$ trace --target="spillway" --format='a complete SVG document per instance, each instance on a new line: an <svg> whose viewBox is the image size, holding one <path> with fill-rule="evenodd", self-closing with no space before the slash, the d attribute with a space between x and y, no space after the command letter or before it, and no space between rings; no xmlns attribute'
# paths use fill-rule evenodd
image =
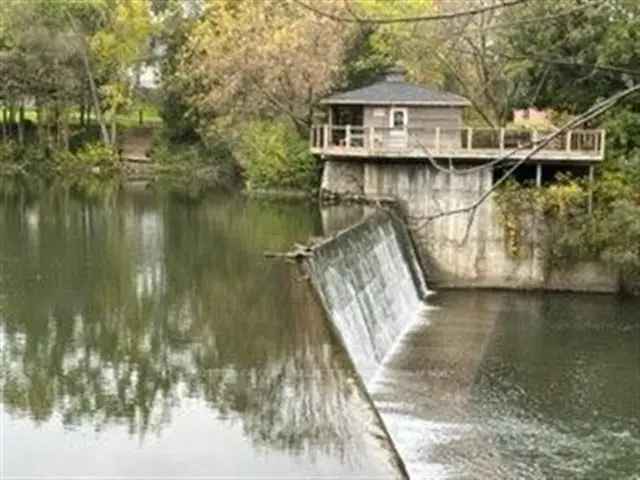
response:
<svg viewBox="0 0 640 480"><path fill-rule="evenodd" d="M425 313L428 290L408 231L403 222L392 213L385 211L378 211L361 222L343 231L315 248L313 254L307 261L310 278L320 298L335 333L341 340L370 395L375 395L379 385L384 385L385 365L407 334L417 325L423 325L426 320ZM396 445L400 457L413 456L408 450L415 447L410 445ZM390 431L395 430L395 422L388 423L385 412L380 412L383 420ZM392 432L391 440L396 441Z"/></svg>

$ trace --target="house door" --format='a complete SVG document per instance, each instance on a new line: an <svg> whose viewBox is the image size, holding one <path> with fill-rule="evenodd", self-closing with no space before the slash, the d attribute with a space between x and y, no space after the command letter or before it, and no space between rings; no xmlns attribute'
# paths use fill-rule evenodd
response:
<svg viewBox="0 0 640 480"><path fill-rule="evenodd" d="M392 108L390 111L390 127L388 143L388 148L393 149L406 149L408 144L408 133L407 129L408 123L408 108Z"/></svg>

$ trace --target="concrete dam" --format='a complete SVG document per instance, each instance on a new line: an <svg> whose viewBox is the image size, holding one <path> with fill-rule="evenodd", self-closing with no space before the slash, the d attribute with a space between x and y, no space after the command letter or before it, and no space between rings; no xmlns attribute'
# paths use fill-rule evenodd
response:
<svg viewBox="0 0 640 480"><path fill-rule="evenodd" d="M503 307L486 306L483 297L471 291L463 300L447 301L446 295L429 291L408 229L403 221L390 212L378 210L313 248L313 254L305 260L309 276L334 332L348 354L399 458L405 475L412 479L493 478L539 478L529 472L527 463L505 457L503 438L522 426L508 419L497 418L494 423L486 423L486 412L482 412L483 420L478 420L474 396L482 380L481 367L491 347L492 337ZM334 224L334 228L349 221L348 215Z"/></svg>
<svg viewBox="0 0 640 480"><path fill-rule="evenodd" d="M432 287L456 288L495 288L502 289L601 292L613 293L620 289L618 272L601 261L583 261L561 268L547 268L540 233L545 227L544 218L532 218L522 241L522 256L510 255L506 230L500 219L500 211L493 194L473 214L468 212L436 218L424 227L410 225L417 252L423 265L427 268ZM401 207L408 219L424 219L471 205L493 186L493 173L489 168L459 175L436 169L429 164L397 160L392 163L369 160L358 162L332 159L325 161L322 183L322 196L328 199L351 199L372 202L382 199L393 199Z"/></svg>
<svg viewBox="0 0 640 480"><path fill-rule="evenodd" d="M323 211L324 231L334 236L313 248L306 262L310 278L333 331L348 354L391 445L410 479L453 479L636 478L624 475L637 467L638 437L620 423L595 432L584 419L593 417L593 407L604 408L613 385L603 388L602 399L567 401L587 374L589 386L608 377L599 376L600 368L616 368L614 363L599 363L597 354L583 369L588 345L603 341L601 326L614 315L609 297L568 294L517 293L504 291L468 290L429 291L407 226L392 213L361 206L346 209L336 206ZM628 393L626 383L620 404L613 407L617 415L636 415L637 409L637 390ZM626 343L631 326L624 323L620 332L610 331L613 343L624 341L637 357L637 344ZM593 452L610 452L618 461L608 462ZM566 351L575 347L575 357Z"/></svg>
<svg viewBox="0 0 640 480"><path fill-rule="evenodd" d="M408 325L420 318L427 292L424 278L405 226L390 213L378 212L317 248L308 263L312 281L337 334L347 349L365 384L370 384L395 342Z"/></svg>
<svg viewBox="0 0 640 480"><path fill-rule="evenodd" d="M404 459L412 457L410 444L403 444L403 438L399 438L399 426L374 400L384 367L400 340L412 326L423 321L426 305L427 287L408 232L404 223L389 212L379 211L341 232L316 248L306 262L311 281L325 310L334 333L342 343L381 417L392 442L405 465L405 473L414 478L417 469Z"/></svg>
<svg viewBox="0 0 640 480"><path fill-rule="evenodd" d="M391 212L377 211L362 221L340 232L329 240L315 248L307 263L310 279L326 312L332 328L348 353L403 463L410 478L448 478L450 471L435 460L443 454L426 447L441 448L437 437L454 436L461 425L434 422L435 404L454 397L464 404L459 391L469 392L482 355L482 349L475 351L474 345L483 345L492 323L479 321L469 330L457 331L456 338L451 338L451 329L428 328L430 320L429 292L408 230L404 223ZM416 338L423 345L425 332L432 346L445 345L449 351L439 355L440 360L450 364L446 381L434 383L433 378L425 378L429 360L424 355L423 346L416 346ZM460 464L453 452L444 456Z"/></svg>

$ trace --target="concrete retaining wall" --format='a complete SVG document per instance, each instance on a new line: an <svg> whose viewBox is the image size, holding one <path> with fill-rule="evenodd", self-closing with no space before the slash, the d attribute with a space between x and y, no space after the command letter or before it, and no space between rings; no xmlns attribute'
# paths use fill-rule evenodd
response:
<svg viewBox="0 0 640 480"><path fill-rule="evenodd" d="M604 264L596 262L579 263L568 269L547 271L537 232L542 226L530 219L527 228L530 233L521 243L520 255L516 258L508 251L504 226L500 223L498 209L494 199L490 197L476 212L474 220L469 228L469 213L446 216L423 225L412 225L412 233L431 286L566 290L598 292L614 292L619 290L618 274ZM326 161L322 187L323 194L330 196L376 198L393 196L402 203L409 217L417 219L470 205L492 186L492 171L482 170L463 176L442 172L425 163L396 162L392 163L335 161ZM323 217L331 223L331 215L325 213Z"/></svg>

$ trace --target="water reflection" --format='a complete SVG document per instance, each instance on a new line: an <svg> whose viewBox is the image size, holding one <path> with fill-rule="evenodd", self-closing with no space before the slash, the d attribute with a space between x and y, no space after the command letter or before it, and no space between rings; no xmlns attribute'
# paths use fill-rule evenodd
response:
<svg viewBox="0 0 640 480"><path fill-rule="evenodd" d="M5 436L6 473L15 475L48 474L166 474L178 460L185 463L179 474L254 475L331 475L360 474L395 476L394 460L369 403L357 385L346 358L328 334L324 320L305 283L284 264L263 259L263 250L280 250L317 232L319 219L304 206L264 204L216 195L199 204L141 190L114 195L109 202L87 202L72 195L6 196L0 204L0 332L3 337L3 410L9 421ZM123 460L117 472L115 460L93 463L77 459L92 454L91 448L100 449L104 457ZM233 453L202 448L201 443L224 443L226 439L236 439ZM77 443L87 435L87 427L98 435L92 448ZM194 448L166 459L166 448L177 451L190 442ZM20 461L37 452L41 460L37 467ZM210 429L199 431L198 419ZM123 454L121 444L130 444ZM117 433L124 427L128 436Z"/></svg>

